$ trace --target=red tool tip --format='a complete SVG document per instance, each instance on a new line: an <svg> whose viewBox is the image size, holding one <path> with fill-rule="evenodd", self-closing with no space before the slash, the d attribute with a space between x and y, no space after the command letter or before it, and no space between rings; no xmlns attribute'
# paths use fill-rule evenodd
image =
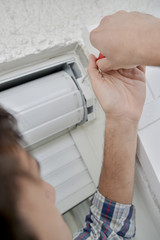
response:
<svg viewBox="0 0 160 240"><path fill-rule="evenodd" d="M105 56L100 53L97 59L98 60L103 59L101 58L105 58Z"/></svg>

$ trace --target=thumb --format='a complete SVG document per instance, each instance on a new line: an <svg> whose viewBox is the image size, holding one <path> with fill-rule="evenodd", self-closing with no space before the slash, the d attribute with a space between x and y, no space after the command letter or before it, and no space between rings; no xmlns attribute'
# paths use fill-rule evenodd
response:
<svg viewBox="0 0 160 240"><path fill-rule="evenodd" d="M98 68L96 64L96 57L92 54L91 53L89 57L88 72L91 77L93 74L93 77L96 73L97 75Z"/></svg>
<svg viewBox="0 0 160 240"><path fill-rule="evenodd" d="M101 85L102 81L102 76L98 69L96 62L97 60L95 56L91 54L89 57L88 73L89 73L90 78L93 90L94 90L95 94L96 94L96 93L99 89Z"/></svg>
<svg viewBox="0 0 160 240"><path fill-rule="evenodd" d="M88 71L91 81L91 83L94 83L99 77L99 72L98 68L96 64L96 58L92 53L89 57Z"/></svg>
<svg viewBox="0 0 160 240"><path fill-rule="evenodd" d="M115 70L113 68L113 63L112 65L111 61L106 58L101 58L103 59L98 60L96 63L98 67L102 72L106 72L111 70Z"/></svg>

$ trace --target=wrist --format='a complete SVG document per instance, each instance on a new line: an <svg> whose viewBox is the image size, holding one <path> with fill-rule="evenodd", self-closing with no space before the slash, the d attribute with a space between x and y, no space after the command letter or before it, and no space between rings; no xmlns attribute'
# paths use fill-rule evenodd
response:
<svg viewBox="0 0 160 240"><path fill-rule="evenodd" d="M132 129L136 131L138 130L138 121L130 119L130 118L121 117L111 116L106 116L106 123L109 125L113 126L115 128L128 129Z"/></svg>
<svg viewBox="0 0 160 240"><path fill-rule="evenodd" d="M112 134L110 135L116 136L116 138L120 137L121 141L126 143L127 139L129 141L128 144L131 141L133 143L137 137L138 126L138 122L133 121L131 120L120 118L107 117L106 120L106 132Z"/></svg>

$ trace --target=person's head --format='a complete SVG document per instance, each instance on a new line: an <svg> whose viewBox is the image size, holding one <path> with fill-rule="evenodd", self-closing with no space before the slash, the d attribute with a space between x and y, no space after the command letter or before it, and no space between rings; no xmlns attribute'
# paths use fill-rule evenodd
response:
<svg viewBox="0 0 160 240"><path fill-rule="evenodd" d="M72 238L70 231L55 206L55 192L53 187L45 182L40 177L40 170L38 162L27 152L23 148L21 144L22 142L22 138L18 130L15 118L0 106L0 228L1 236L6 240L12 240L54 240L52 239L61 240L71 240Z"/></svg>

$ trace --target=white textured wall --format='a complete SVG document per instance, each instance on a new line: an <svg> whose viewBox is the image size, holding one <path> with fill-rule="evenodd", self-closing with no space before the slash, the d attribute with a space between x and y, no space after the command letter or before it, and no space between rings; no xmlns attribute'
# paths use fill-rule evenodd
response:
<svg viewBox="0 0 160 240"><path fill-rule="evenodd" d="M128 10L128 11L135 10L151 13L158 15L160 11L160 0L0 0L0 63L7 62L23 57L29 54L33 54L60 44L64 45L74 41L81 41L81 30L84 25L91 25L98 22L104 16L112 13L121 9Z"/></svg>

